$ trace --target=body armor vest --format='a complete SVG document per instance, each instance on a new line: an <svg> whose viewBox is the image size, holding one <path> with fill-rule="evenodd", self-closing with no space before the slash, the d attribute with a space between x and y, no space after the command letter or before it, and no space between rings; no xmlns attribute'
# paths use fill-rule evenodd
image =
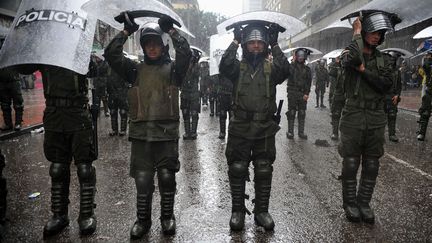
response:
<svg viewBox="0 0 432 243"><path fill-rule="evenodd" d="M172 80L171 73L172 65L171 63L160 65L148 65L143 63L137 66L137 78L132 88L128 89L128 94L130 117L133 122L140 121L172 120L179 120L179 94L178 89Z"/></svg>

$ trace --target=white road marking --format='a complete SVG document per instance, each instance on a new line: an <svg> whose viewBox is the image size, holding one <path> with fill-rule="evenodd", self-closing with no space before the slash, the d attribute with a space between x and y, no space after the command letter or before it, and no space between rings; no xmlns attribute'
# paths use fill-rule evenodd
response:
<svg viewBox="0 0 432 243"><path fill-rule="evenodd" d="M385 153L386 156L398 163L401 164L406 167L412 170L417 173L422 174L420 175L424 176L430 180L432 180L432 175L431 175L416 167L403 160L396 157L388 153Z"/></svg>

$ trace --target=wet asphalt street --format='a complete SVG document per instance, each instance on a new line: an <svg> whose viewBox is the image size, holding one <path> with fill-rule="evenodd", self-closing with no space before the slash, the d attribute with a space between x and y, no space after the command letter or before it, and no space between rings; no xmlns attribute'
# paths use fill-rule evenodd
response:
<svg viewBox="0 0 432 243"><path fill-rule="evenodd" d="M385 147L386 153L382 159L378 181L372 202L376 215L376 223L372 226L361 223L357 224L348 222L345 218L342 210L341 185L337 178L340 173L342 160L337 152L337 142L330 140L331 131L329 109L316 109L314 87L312 90L307 112L306 132L309 140L301 140L296 136L294 140L286 139L287 121L284 115L281 124L281 129L277 135L277 158L274 164L273 185L270 206L270 211L276 223L275 232L265 232L254 224L252 215L246 217L246 226L243 232L236 233L230 232L229 225L231 206L225 155L226 140L218 140L219 126L218 118L209 116L209 110L204 107L200 116L197 141L179 141L181 169L177 176L178 187L175 206L175 213L177 221L177 234L172 237L163 237L159 221L160 201L157 185L153 200L153 224L150 233L141 241L146 242L432 242L432 133L429 127L426 142L418 142L415 138L417 114L407 111L400 111L398 115L397 133L401 141L397 145L388 141ZM135 184L128 174L129 170L130 144L125 137L109 137L110 120L101 114L99 133L100 158L94 162L97 172L96 214L98 221L97 231L92 236L80 238L78 230L79 191L76 169L72 165L72 171L69 213L71 224L65 231L47 242L128 242L130 229L135 220ZM50 216L50 192L49 163L43 155L43 134L28 134L0 143L2 150L6 157L5 174L8 180L8 221L4 242L42 242L42 227ZM285 83L278 88L279 98L285 99L283 113L287 110ZM330 146L324 147L314 145L316 139L326 139ZM253 183L247 183L247 194L254 198ZM29 194L40 191L40 197L29 199ZM253 205L249 199L246 206L252 211ZM328 105L327 92L324 104ZM253 179L252 166L250 170Z"/></svg>

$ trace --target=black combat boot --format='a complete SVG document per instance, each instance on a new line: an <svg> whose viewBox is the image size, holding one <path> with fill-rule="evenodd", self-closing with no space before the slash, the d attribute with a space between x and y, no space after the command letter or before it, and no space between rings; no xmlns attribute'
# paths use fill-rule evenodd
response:
<svg viewBox="0 0 432 243"><path fill-rule="evenodd" d="M293 139L294 137L294 123L295 121L291 119L288 119L288 130L286 134L287 138L289 139Z"/></svg>
<svg viewBox="0 0 432 243"><path fill-rule="evenodd" d="M396 117L390 117L389 115L388 120L388 128L389 140L396 143L400 141L399 140L395 133L396 133L396 128L395 130L396 124Z"/></svg>
<svg viewBox="0 0 432 243"><path fill-rule="evenodd" d="M93 233L96 229L97 221L94 212L95 205L94 200L96 189L96 175L95 168L89 163L81 163L77 165L77 172L80 184L80 209L78 221L80 233L82 235L89 235Z"/></svg>
<svg viewBox="0 0 432 243"><path fill-rule="evenodd" d="M321 99L321 103L320 107L323 108L327 108L324 104L324 100L323 102L324 98L324 95L323 95L319 98Z"/></svg>
<svg viewBox="0 0 432 243"><path fill-rule="evenodd" d="M123 136L126 135L127 125L128 120L127 113L123 114L121 112L120 116L121 117L120 122L120 129L119 136ZM120 111L122 112L124 111Z"/></svg>
<svg viewBox="0 0 432 243"><path fill-rule="evenodd" d="M23 118L23 113L24 107L22 106L14 106L15 114L15 121L14 130L17 131L21 130L22 126Z"/></svg>
<svg viewBox="0 0 432 243"><path fill-rule="evenodd" d="M254 214L255 214L254 218L255 222L258 226L262 226L267 232L274 229L275 224L271 216L268 211L270 195L271 190L272 170L272 166L267 162L257 162L255 166L255 201Z"/></svg>
<svg viewBox="0 0 432 243"><path fill-rule="evenodd" d="M1 131L9 131L13 129L12 118L12 113L11 109L2 109L3 115L4 123L3 127L0 128Z"/></svg>
<svg viewBox="0 0 432 243"><path fill-rule="evenodd" d="M185 132L182 139L187 140L191 139L191 122L189 110L182 110L183 117L184 123L184 128Z"/></svg>
<svg viewBox="0 0 432 243"><path fill-rule="evenodd" d="M319 96L317 93L316 100L316 104L315 108L319 108Z"/></svg>
<svg viewBox="0 0 432 243"><path fill-rule="evenodd" d="M137 189L137 219L132 228L130 232L131 239L138 239L142 238L145 234L149 232L152 223L151 221L151 217L152 197L154 189L154 171L139 171L135 176L135 181Z"/></svg>
<svg viewBox="0 0 432 243"><path fill-rule="evenodd" d="M53 214L52 218L48 220L48 221L43 230L43 236L47 237L55 235L59 233L66 227L69 225L68 210L69 198L68 200L69 193L70 173L69 168L69 164L65 163L52 163L50 168L51 184L51 210Z"/></svg>
<svg viewBox="0 0 432 243"><path fill-rule="evenodd" d="M158 169L158 180L159 188L161 199L161 218L160 216L162 231L164 235L174 235L176 231L176 222L174 214L174 202L176 189L175 172L164 168Z"/></svg>
<svg viewBox="0 0 432 243"><path fill-rule="evenodd" d="M304 139L308 139L308 136L304 133L305 125L305 111L303 110L301 111L299 111L298 120L298 134L299 138Z"/></svg>
<svg viewBox="0 0 432 243"><path fill-rule="evenodd" d="M193 113L192 116L192 122L191 127L190 138L193 140L197 139L197 130L198 122L199 116L198 118L198 113Z"/></svg>
<svg viewBox="0 0 432 243"><path fill-rule="evenodd" d="M229 225L230 225L231 230L235 231L239 231L243 230L245 223L245 216L246 212L245 201L245 191L246 179L248 171L248 162L239 161L237 162L233 162L229 167L229 180L231 192L232 200L232 212Z"/></svg>
<svg viewBox="0 0 432 243"><path fill-rule="evenodd" d="M109 136L114 136L118 135L118 117L117 110L113 110L109 111L111 112L111 122L112 130L109 134Z"/></svg>
<svg viewBox="0 0 432 243"><path fill-rule="evenodd" d="M226 116L221 116L219 117L220 127L220 132L218 138L221 139L225 139L226 133Z"/></svg>
<svg viewBox="0 0 432 243"><path fill-rule="evenodd" d="M427 129L429 118L423 120L421 116L419 121L417 121L419 124L419 130L417 132L417 140L422 141L424 142Z"/></svg>
<svg viewBox="0 0 432 243"><path fill-rule="evenodd" d="M210 116L213 117L214 115L215 106L215 102L211 100L210 101Z"/></svg>
<svg viewBox="0 0 432 243"><path fill-rule="evenodd" d="M376 178L378 174L379 166L379 162L378 158L370 157L364 157L362 163L362 167L360 183L357 194L357 202L360 212L362 220L366 223L373 224L375 220L374 213L370 206L370 203L376 182Z"/></svg>
<svg viewBox="0 0 432 243"><path fill-rule="evenodd" d="M332 124L333 134L332 132L331 139L334 140L338 140L339 136L338 134L339 130L339 122L334 120L333 118Z"/></svg>
<svg viewBox="0 0 432 243"><path fill-rule="evenodd" d="M345 212L345 215L348 220L352 222L360 222L360 212L357 205L357 199L356 195L357 187L357 177L356 179L357 172L360 162L359 158L353 157L344 158L342 168L342 188L343 208Z"/></svg>

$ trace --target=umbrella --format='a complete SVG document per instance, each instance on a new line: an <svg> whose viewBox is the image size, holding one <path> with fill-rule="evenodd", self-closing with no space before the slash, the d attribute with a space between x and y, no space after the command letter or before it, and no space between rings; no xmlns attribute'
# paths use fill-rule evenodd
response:
<svg viewBox="0 0 432 243"><path fill-rule="evenodd" d="M205 52L203 50L195 46L191 45L190 48L193 49L194 49L202 53L203 55Z"/></svg>
<svg viewBox="0 0 432 243"><path fill-rule="evenodd" d="M198 62L199 63L206 62L210 62L210 57L206 56L207 57L201 57Z"/></svg>
<svg viewBox="0 0 432 243"><path fill-rule="evenodd" d="M309 50L311 55L319 55L323 54L322 52L314 48L310 47L293 47L295 48L290 48L283 51L285 53L290 53L298 49L305 49Z"/></svg>
<svg viewBox="0 0 432 243"><path fill-rule="evenodd" d="M172 10L157 0L130 0L126 1L110 0L90 0L82 6L82 9L86 11L90 15L92 15L115 28L119 30L123 30L123 24L117 22L114 18L124 11L129 11L131 16L138 18L135 21L139 26L147 22L157 22L157 19L163 16L168 16L180 24L179 29L192 37L195 37L185 26L181 18Z"/></svg>
<svg viewBox="0 0 432 243"><path fill-rule="evenodd" d="M335 58L339 56L340 56L340 55L344 49L337 49L335 50L334 50L324 55L323 58L327 59L331 58Z"/></svg>
<svg viewBox="0 0 432 243"><path fill-rule="evenodd" d="M325 30L334 29L351 29L352 27L348 20L342 20L344 21L338 20L334 22L326 27L319 30L314 33L317 33Z"/></svg>
<svg viewBox="0 0 432 243"><path fill-rule="evenodd" d="M392 51L397 52L401 54L402 54L402 58L409 58L413 56L414 54L412 53L407 50L399 48L387 48L380 51L383 52L388 52Z"/></svg>
<svg viewBox="0 0 432 243"><path fill-rule="evenodd" d="M413 38L414 39L419 39L432 37L432 26L430 26L426 28L416 34Z"/></svg>
<svg viewBox="0 0 432 243"><path fill-rule="evenodd" d="M242 24L240 23L247 24L251 21L262 21L268 23L276 23L286 30L287 34L294 35L300 32L307 27L305 24L296 18L282 13L270 11L252 11L254 12L249 12L235 16L223 22L217 26L218 33L221 34L227 33L227 28L232 28L234 24Z"/></svg>

